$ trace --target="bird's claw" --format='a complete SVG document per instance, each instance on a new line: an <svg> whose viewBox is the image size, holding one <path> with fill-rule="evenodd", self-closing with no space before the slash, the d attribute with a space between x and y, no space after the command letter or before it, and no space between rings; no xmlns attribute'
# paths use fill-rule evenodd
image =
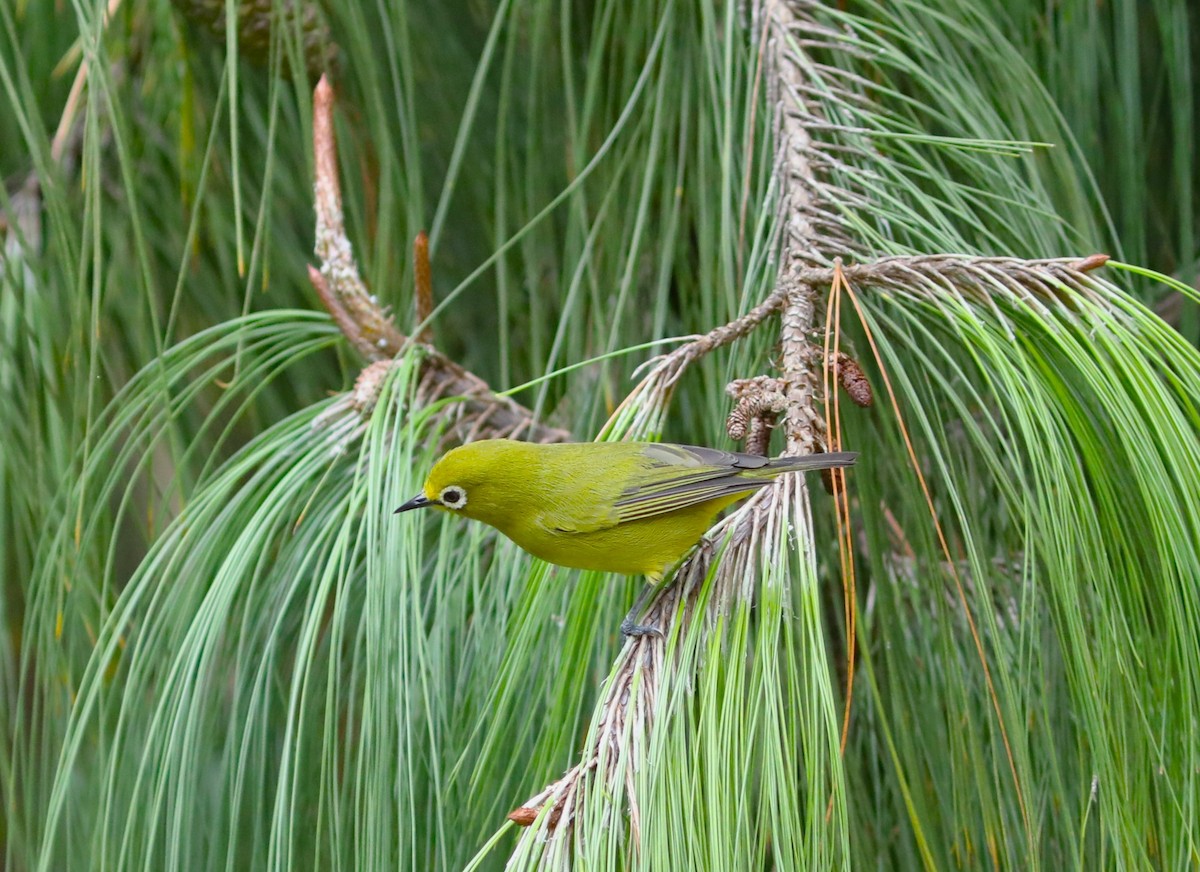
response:
<svg viewBox="0 0 1200 872"><path fill-rule="evenodd" d="M633 638L645 636L656 636L661 639L665 637L662 631L656 626L637 624L631 616L624 618L620 625L620 631L625 638Z"/></svg>

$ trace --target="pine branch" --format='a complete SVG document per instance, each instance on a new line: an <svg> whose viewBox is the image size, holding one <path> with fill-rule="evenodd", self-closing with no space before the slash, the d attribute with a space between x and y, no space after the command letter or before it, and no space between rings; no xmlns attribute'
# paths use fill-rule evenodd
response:
<svg viewBox="0 0 1200 872"><path fill-rule="evenodd" d="M769 4L768 67L781 94L777 107L776 173L782 192L778 202L778 223L785 229L776 287L750 312L663 356L610 418L609 432L623 419L628 429L654 428L661 420L677 382L692 363L761 329L772 315L780 315L781 376L734 381L728 390L739 402L728 422L731 437L750 437L752 451L760 447L773 416L783 413L787 438L786 454L798 455L826 449L828 425L817 406L822 396L821 379L832 357L835 378L859 405L870 405L870 388L856 363L841 371L843 354L838 348L828 355L814 339L816 319L837 279L865 287L909 293L924 287L930 299L1011 295L1039 300L1058 309L1070 309L1073 294L1095 299L1085 273L1106 263L1107 255L1043 260L937 255L890 257L844 266L839 258L829 267L827 251L854 251L850 233L826 198L844 193L820 181L817 168L830 159L820 153L820 132L830 127L804 95L804 69L811 64L791 39L802 4ZM751 601L770 561L788 541L811 542L813 535L807 485L797 476L783 476L717 525L650 600L643 613L645 623L661 628L662 636L645 635L626 639L597 708L594 735L578 764L509 814L510 820L529 828L522 841L549 839L564 845L589 794L583 786L597 779L603 795L624 795L628 803L633 844L642 841L632 750L647 747L663 686L679 676L663 674L679 662L667 653L700 622L700 643L736 601ZM710 570L713 574L711 596L702 607L697 599ZM715 568L713 558L720 543L726 545ZM815 549L805 546L806 560L815 561Z"/></svg>

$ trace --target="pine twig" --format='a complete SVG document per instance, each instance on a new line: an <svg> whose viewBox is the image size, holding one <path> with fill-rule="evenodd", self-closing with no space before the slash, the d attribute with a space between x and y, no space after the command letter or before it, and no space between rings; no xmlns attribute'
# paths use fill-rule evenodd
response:
<svg viewBox="0 0 1200 872"><path fill-rule="evenodd" d="M429 241L426 233L422 231L415 237L413 249L414 262L415 320L419 327L416 337L417 341L427 345L433 345L433 334L431 325L427 324L434 310L431 267L429 253Z"/></svg>
<svg viewBox="0 0 1200 872"><path fill-rule="evenodd" d="M321 267L309 267L310 280L322 302L346 338L370 364L362 373L354 391L322 418L322 424L350 409L363 418L370 413L394 358L413 343L421 346L423 354L416 401L423 406L448 397L463 397L463 402L449 405L446 414L453 415L452 440L461 441L492 437L519 437L538 442L567 441L571 434L536 422L532 412L511 399L495 394L485 381L426 344L420 337L410 338L404 335L361 278L346 231L342 206L333 123L334 90L324 75L314 90L313 130L315 166L314 205L316 216L315 250ZM422 261L420 236L415 250L418 291L418 319L424 322L432 308L427 251Z"/></svg>

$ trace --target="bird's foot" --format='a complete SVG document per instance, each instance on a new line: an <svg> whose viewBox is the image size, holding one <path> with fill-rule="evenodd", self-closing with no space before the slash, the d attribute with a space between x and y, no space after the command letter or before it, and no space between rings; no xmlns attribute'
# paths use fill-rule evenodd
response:
<svg viewBox="0 0 1200 872"><path fill-rule="evenodd" d="M664 635L658 627L651 625L644 625L637 622L643 607L662 582L647 584L640 593L632 607L622 621L620 625L620 631L624 637L636 637L654 635L664 639Z"/></svg>
<svg viewBox="0 0 1200 872"><path fill-rule="evenodd" d="M632 613L620 623L620 631L624 637L656 636L660 638L665 638L664 634L657 626L649 625L637 624Z"/></svg>

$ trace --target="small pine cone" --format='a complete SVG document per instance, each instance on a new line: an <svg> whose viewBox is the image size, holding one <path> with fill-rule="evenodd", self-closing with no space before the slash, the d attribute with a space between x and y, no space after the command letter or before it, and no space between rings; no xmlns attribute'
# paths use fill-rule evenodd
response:
<svg viewBox="0 0 1200 872"><path fill-rule="evenodd" d="M859 364L852 358L843 352L838 352L837 365L840 384L852 401L857 405L865 408L873 405L873 391L866 375Z"/></svg>
<svg viewBox="0 0 1200 872"><path fill-rule="evenodd" d="M768 456L772 429L771 420L765 417L757 416L751 418L749 434L746 441L745 448L745 453L762 456Z"/></svg>
<svg viewBox="0 0 1200 872"><path fill-rule="evenodd" d="M726 422L727 432L732 439L739 442L746 438L750 417L747 409L744 404L738 404L730 413Z"/></svg>

